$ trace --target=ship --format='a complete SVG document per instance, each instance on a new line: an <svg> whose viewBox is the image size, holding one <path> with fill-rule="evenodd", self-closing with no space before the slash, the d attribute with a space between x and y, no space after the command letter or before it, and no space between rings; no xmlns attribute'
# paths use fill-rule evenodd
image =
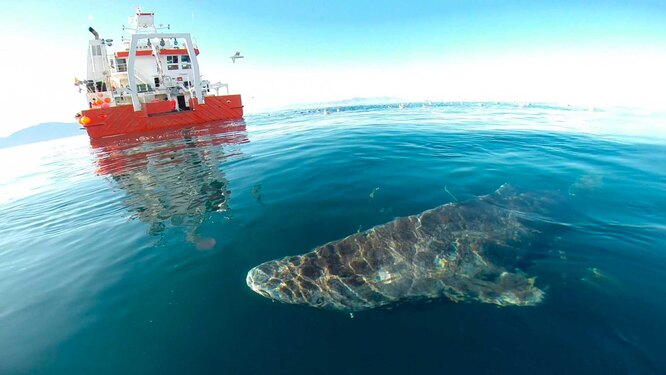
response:
<svg viewBox="0 0 666 375"><path fill-rule="evenodd" d="M155 13L138 10L130 17L128 26L122 26L128 35L121 38L120 47L113 51L114 40L101 38L96 29L88 28L93 37L89 40L87 54L87 74L85 80L75 79L75 83L81 93L85 93L88 108L76 113L76 118L92 139L138 133L151 132L186 126L195 126L212 122L242 119L243 107L240 94L229 94L229 85L221 82L212 83L201 78L197 57L200 51L189 33L173 33L170 25L155 25Z"/></svg>

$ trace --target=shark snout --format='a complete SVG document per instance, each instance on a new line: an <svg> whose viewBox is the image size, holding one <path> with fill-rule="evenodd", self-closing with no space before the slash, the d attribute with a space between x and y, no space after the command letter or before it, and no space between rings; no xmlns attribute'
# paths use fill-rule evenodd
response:
<svg viewBox="0 0 666 375"><path fill-rule="evenodd" d="M256 267L247 272L246 280L247 286L257 293L262 295L266 297L270 297L269 295L262 287L268 280L268 275L267 275Z"/></svg>
<svg viewBox="0 0 666 375"><path fill-rule="evenodd" d="M296 304L303 303L307 304L310 291L305 289L298 279L299 273L293 270L281 260L279 261L270 261L255 267L248 272L246 279L247 285L255 292L267 298L280 302Z"/></svg>

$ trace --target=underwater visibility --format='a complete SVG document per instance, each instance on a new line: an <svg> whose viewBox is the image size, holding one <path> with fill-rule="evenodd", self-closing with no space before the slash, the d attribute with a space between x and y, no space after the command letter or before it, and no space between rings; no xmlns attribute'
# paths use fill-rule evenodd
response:
<svg viewBox="0 0 666 375"><path fill-rule="evenodd" d="M570 374L666 374L666 284L663 277L666 266L666 115L655 113L511 103L394 103L298 109L247 115L244 120L92 141L86 135L0 149L0 352L0 374L141 373L336 374L415 373Z"/></svg>

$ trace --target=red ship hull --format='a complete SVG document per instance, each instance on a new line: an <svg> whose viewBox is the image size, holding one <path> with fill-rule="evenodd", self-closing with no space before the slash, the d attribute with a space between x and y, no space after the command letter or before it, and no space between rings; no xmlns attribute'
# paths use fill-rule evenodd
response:
<svg viewBox="0 0 666 375"><path fill-rule="evenodd" d="M127 105L105 108L84 110L81 115L89 118L88 124L82 124L91 138L99 138L134 133L138 133L184 126L209 123L215 121L239 119L243 117L243 107L240 95L226 95L222 96L206 96L204 104L199 104L195 101L190 102L190 110L184 111L172 111L172 103L167 101L143 104L143 111L135 112L132 105Z"/></svg>

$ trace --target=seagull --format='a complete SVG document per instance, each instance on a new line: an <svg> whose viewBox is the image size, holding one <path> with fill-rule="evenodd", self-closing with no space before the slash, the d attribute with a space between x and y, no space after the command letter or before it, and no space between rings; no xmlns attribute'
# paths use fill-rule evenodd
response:
<svg viewBox="0 0 666 375"><path fill-rule="evenodd" d="M235 63L235 60L238 59L244 58L244 56L241 56L239 51L237 51L234 55L230 57L233 63Z"/></svg>

